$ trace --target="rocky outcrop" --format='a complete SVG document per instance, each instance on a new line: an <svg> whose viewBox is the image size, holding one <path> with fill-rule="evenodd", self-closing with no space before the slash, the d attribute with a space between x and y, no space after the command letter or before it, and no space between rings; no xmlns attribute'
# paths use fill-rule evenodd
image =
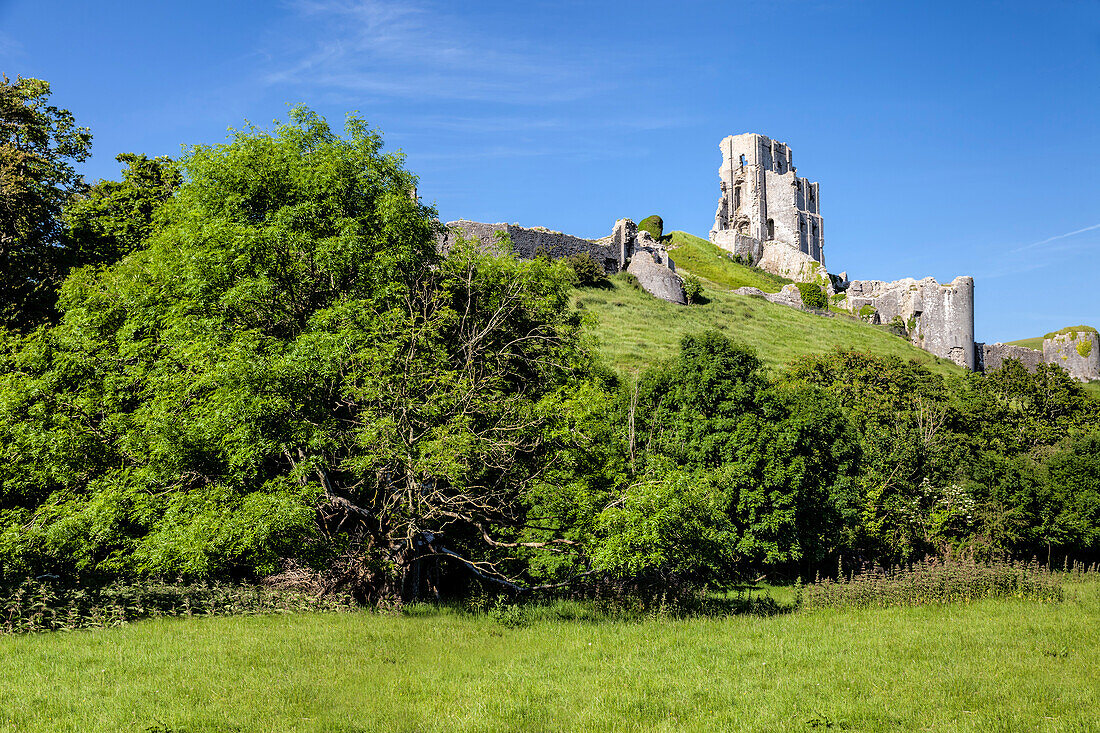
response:
<svg viewBox="0 0 1100 733"><path fill-rule="evenodd" d="M825 267L808 255L791 246L781 242L763 242L761 258L755 262L756 266L767 272L799 282L821 284L831 288L832 284Z"/></svg>
<svg viewBox="0 0 1100 733"><path fill-rule="evenodd" d="M670 302L686 305L687 301L682 279L675 271L675 266L665 249L646 231L637 232L627 271L636 277L643 288L654 296Z"/></svg>
<svg viewBox="0 0 1100 733"><path fill-rule="evenodd" d="M744 295L762 298L772 303L778 304L800 309L804 309L804 303L801 296L801 293L796 285L788 284L783 287L778 293L766 293L755 287L741 287L734 290L734 294Z"/></svg>
<svg viewBox="0 0 1100 733"><path fill-rule="evenodd" d="M1035 373L1039 364L1044 362L1042 352L1032 349L1007 344L997 343L992 344L976 343L975 348L976 362L975 367L976 371L991 372L1001 368L1007 360L1012 359L1020 362L1030 373Z"/></svg>
<svg viewBox="0 0 1100 733"><path fill-rule="evenodd" d="M1084 328L1071 328L1059 333L1051 334L1044 339L1042 356L1045 362L1062 366L1075 379L1082 381L1100 380L1100 340L1095 330Z"/></svg>

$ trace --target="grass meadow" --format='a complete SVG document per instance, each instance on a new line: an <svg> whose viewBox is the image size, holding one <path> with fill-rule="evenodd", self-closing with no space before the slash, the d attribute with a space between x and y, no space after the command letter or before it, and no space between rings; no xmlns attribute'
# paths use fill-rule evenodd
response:
<svg viewBox="0 0 1100 733"><path fill-rule="evenodd" d="M806 731L811 730L1100 731L1100 581L1067 584L1064 602L1044 603L1012 599L951 605L872 609L827 609L762 617L615 620L547 615L518 628L500 624L490 616L421 607L403 616L366 612L158 619L113 629L0 637L0 731Z"/></svg>
<svg viewBox="0 0 1100 733"><path fill-rule="evenodd" d="M682 335L708 329L716 329L755 348L760 357L770 369L779 369L799 356L830 351L837 346L883 355L895 355L920 362L941 373L963 373L962 368L918 348L907 341L878 327L873 327L847 316L823 317L749 296L736 295L720 288L710 281L704 281L706 303L684 307L659 300L631 286L621 274L611 277L612 288L607 289L591 288L578 290L574 300L578 306L596 317L592 330L599 342L601 352L614 368L631 372L641 371L657 359L676 356Z"/></svg>

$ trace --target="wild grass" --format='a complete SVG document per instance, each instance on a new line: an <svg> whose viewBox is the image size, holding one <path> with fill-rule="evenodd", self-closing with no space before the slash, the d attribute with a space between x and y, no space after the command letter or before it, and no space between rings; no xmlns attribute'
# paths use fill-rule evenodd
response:
<svg viewBox="0 0 1100 733"><path fill-rule="evenodd" d="M516 626L501 624L486 611L476 614L425 606L408 615L353 613L153 619L114 629L0 637L0 730L7 731L806 731L811 730L1096 731L1100 685L1100 585L1094 577L1066 585L1066 601L1042 604L1013 598L916 607L822 609L813 613L685 619L645 618L627 621L583 615L538 619Z"/></svg>
<svg viewBox="0 0 1100 733"><path fill-rule="evenodd" d="M611 277L611 289L582 289L577 291L574 304L597 317L592 329L599 342L600 351L612 366L622 371L639 372L659 359L672 357L677 353L682 335L708 329L717 329L753 347L769 368L778 370L797 357L829 351L838 346L885 356L894 355L917 361L940 373L963 373L961 368L920 349L905 340L878 328L844 316L823 317L747 296L736 295L709 287L705 288L706 303L684 307L662 301L631 285L623 274Z"/></svg>
<svg viewBox="0 0 1100 733"><path fill-rule="evenodd" d="M218 583L182 584L155 582L139 585L112 584L104 587L67 586L41 580L28 580L15 587L0 591L0 634L116 627L145 618L169 616L206 616L352 610L358 608L352 599L336 596L319 596L308 593L262 586Z"/></svg>
<svg viewBox="0 0 1100 733"><path fill-rule="evenodd" d="M1043 337L1036 337L1034 338L1023 339L1014 341L1006 342L1007 345L1012 345L1039 351L1042 351L1042 347L1044 339Z"/></svg>
<svg viewBox="0 0 1100 733"><path fill-rule="evenodd" d="M729 258L729 253L708 241L681 231L675 231L670 234L666 245L678 269L682 269L730 291L745 286L758 288L764 292L775 293L791 280L757 269L735 263Z"/></svg>
<svg viewBox="0 0 1100 733"><path fill-rule="evenodd" d="M859 608L962 603L1001 598L1017 598L1043 602L1059 602L1063 600L1062 575L1039 565L1037 561L980 563L968 558L931 557L920 562L888 569L878 567L863 569L844 576L842 571L836 580L827 578L799 588L797 602L800 610L848 607Z"/></svg>

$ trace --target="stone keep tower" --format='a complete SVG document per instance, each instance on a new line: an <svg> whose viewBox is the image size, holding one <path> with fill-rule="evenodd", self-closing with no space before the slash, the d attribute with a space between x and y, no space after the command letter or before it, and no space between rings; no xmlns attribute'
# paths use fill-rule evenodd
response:
<svg viewBox="0 0 1100 733"><path fill-rule="evenodd" d="M721 182L721 198L709 239L730 252L749 254L755 264L769 242L782 242L792 247L824 266L823 220L820 214L819 184L796 175L789 146L760 134L749 133L726 137L721 143L723 162L719 171Z"/></svg>

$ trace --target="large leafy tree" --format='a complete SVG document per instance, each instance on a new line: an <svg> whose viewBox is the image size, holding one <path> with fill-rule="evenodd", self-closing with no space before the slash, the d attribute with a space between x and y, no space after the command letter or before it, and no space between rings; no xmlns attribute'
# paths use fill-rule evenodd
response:
<svg viewBox="0 0 1100 733"><path fill-rule="evenodd" d="M562 264L491 256L464 246L442 260L436 251L434 213L409 197L415 182L397 154L383 154L381 137L353 116L341 138L318 116L298 107L274 132L245 128L223 145L194 147L180 163L184 183L164 206L148 244L105 270L78 269L63 286L60 325L7 343L0 368L0 554L11 572L151 573L196 576L271 572L287 559L326 568L370 598L419 595L442 587L455 569L503 582L522 580L521 552L574 550L578 543L530 514L536 485L558 452L562 408L589 366L569 303L570 277Z"/></svg>
<svg viewBox="0 0 1100 733"><path fill-rule="evenodd" d="M65 208L63 220L67 226L65 241L73 266L112 264L127 254L143 247L154 230L157 216L163 204L171 197L182 181L180 172L169 158L161 157L151 159L144 155L124 152L115 158L124 165L121 181L100 180L74 197Z"/></svg>
<svg viewBox="0 0 1100 733"><path fill-rule="evenodd" d="M50 85L43 80L19 77L13 82L5 76L0 81L0 326L26 329L48 320L53 313L56 288L71 265L62 241L63 226L61 216L65 202L85 185L73 166L88 157L92 138L87 128L77 126L71 112L49 105Z"/></svg>

